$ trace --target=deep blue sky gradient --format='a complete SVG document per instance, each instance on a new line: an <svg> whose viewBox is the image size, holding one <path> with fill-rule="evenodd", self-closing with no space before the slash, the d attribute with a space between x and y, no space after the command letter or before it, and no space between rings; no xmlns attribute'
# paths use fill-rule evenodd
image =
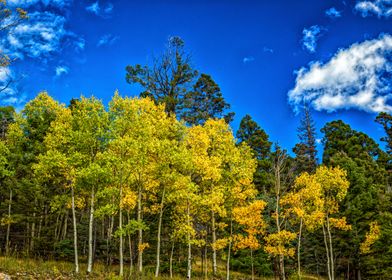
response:
<svg viewBox="0 0 392 280"><path fill-rule="evenodd" d="M158 55L163 51L168 37L174 35L182 37L186 44L186 48L192 55L194 67L201 72L210 74L220 86L225 97L237 114L232 129L237 130L241 118L249 113L267 132L273 142L277 142L290 151L297 141L296 130L299 120L288 103L287 92L295 86L295 71L313 61L327 61L341 48L347 48L353 43L378 37L381 33L392 33L391 19L360 16L354 9L355 1L276 0L262 1L194 0L136 1L119 0L113 2L113 13L107 16L98 16L85 9L95 1L75 1L61 13L67 18L66 29L86 41L84 50L76 51L64 42L62 50L46 59L27 59L16 62L15 67L26 76L21 83L21 88L27 95L27 100L32 99L40 90L45 90L65 104L73 97L94 95L107 103L117 88L122 95L138 96L140 90L125 83L125 66L131 64L145 64L151 62L152 54ZM341 118L355 129L363 131L377 140L384 134L374 121L376 114L350 110L331 113L313 112L318 130L328 121ZM313 54L305 50L301 42L303 29L314 25L323 26L322 36L317 40L317 50ZM96 46L101 37L108 34L117 38L112 44ZM332 7L341 12L342 17L331 19L325 15L325 11ZM62 64L69 68L69 73L55 77L55 67ZM109 1L99 1L103 7ZM56 11L50 6L41 8ZM244 62L245 57L251 61Z"/></svg>

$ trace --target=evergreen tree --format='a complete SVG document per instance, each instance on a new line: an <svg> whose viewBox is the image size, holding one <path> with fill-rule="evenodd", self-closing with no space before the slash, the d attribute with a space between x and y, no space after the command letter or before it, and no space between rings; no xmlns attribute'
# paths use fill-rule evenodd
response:
<svg viewBox="0 0 392 280"><path fill-rule="evenodd" d="M385 168L378 158L383 157L384 152L380 149L376 142L364 133L353 130L349 125L341 121L334 121L326 124L322 130L325 135L323 141L325 145L323 160L327 165L334 166L339 166L347 171L347 177L350 183L350 187L346 197L343 201L341 209L348 222L352 227L351 231L340 235L336 242L336 247L340 254L341 271L348 273L347 277L354 277L358 280L361 276L367 278L378 277L382 278L386 276L385 269L391 264L388 260L388 250L392 245L390 241L385 241L386 239L391 237L390 225L391 221L391 217L387 210L390 204L390 195L387 189L387 178ZM384 239L384 246L378 247L378 255L368 254L366 255L362 254L360 248L365 239L370 226L375 221L379 221L381 229L381 235ZM377 271L371 271L370 267L364 267L364 263L368 263L370 258ZM377 247L379 243L375 242Z"/></svg>
<svg viewBox="0 0 392 280"><path fill-rule="evenodd" d="M273 176L271 173L272 164L271 159L271 148L272 144L269 140L268 134L252 119L250 115L247 115L242 118L239 128L237 131L236 136L240 143L244 142L249 145L253 152L257 160L257 169L254 175L254 182L256 186L259 191L263 191L264 195L269 190L273 183Z"/></svg>
<svg viewBox="0 0 392 280"><path fill-rule="evenodd" d="M0 107L0 137L1 139L5 139L7 131L9 124L13 122L14 121L14 117L15 109L11 106L7 106L3 107Z"/></svg>
<svg viewBox="0 0 392 280"><path fill-rule="evenodd" d="M296 160L296 170L298 173L307 172L311 173L316 170L317 164L317 158L316 139L315 124L312 118L309 108L305 105L303 115L300 121L300 124L297 130L298 134L297 135L299 139L299 143L297 143L293 149L293 151L296 155L295 162Z"/></svg>
<svg viewBox="0 0 392 280"><path fill-rule="evenodd" d="M132 66L133 65L126 66L126 81L131 84L137 84L145 90L139 95L142 97L150 97L158 103L164 103L166 106L166 111L170 114L179 114L179 109L180 101L183 95L187 93L193 80L198 74L198 72L192 68L190 55L185 50L185 42L179 37L174 36L174 37L169 38L167 47L164 53L160 57L155 58L152 66L143 66L139 64Z"/></svg>
<svg viewBox="0 0 392 280"><path fill-rule="evenodd" d="M182 101L182 107L181 118L191 125L203 124L210 118L224 118L227 123L231 122L234 116L234 112L225 112L230 109L230 105L224 100L219 86L215 82L210 75L205 74L201 74L197 81L193 86L193 90L186 93Z"/></svg>
<svg viewBox="0 0 392 280"><path fill-rule="evenodd" d="M386 136L381 138L381 141L384 141L386 144L386 151L390 157L391 155L392 157L392 117L390 114L383 112L382 112L377 116L375 121L383 126L383 128L386 134Z"/></svg>

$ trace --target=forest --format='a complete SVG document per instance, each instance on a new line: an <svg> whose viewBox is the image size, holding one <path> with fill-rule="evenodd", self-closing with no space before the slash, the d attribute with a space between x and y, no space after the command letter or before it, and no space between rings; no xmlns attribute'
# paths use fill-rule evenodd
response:
<svg viewBox="0 0 392 280"><path fill-rule="evenodd" d="M124 74L126 82L139 90L134 97L122 96L117 90L108 104L93 96L80 96L64 104L52 98L48 92L41 92L19 111L9 105L0 108L0 272L11 273L8 269L17 270L21 262L31 260L64 262L72 265L71 280L90 275L92 279L98 279L103 265L106 279L328 279L392 279L392 117L388 112L379 113L374 124L384 131L383 139L373 139L340 120L328 122L322 128L322 145L317 146L316 127L309 104L303 104L297 131L287 131L298 135L298 143L289 151L270 140L266 131L249 115L243 117L238 128L231 126L234 115L219 86L211 76L196 69L181 37L171 37L165 50L149 65L127 65ZM18 274L15 279L47 279L52 276L25 278ZM1 66L13 63L5 55ZM385 143L385 149L379 145L379 140ZM26 16L20 9L21 18Z"/></svg>
<svg viewBox="0 0 392 280"><path fill-rule="evenodd" d="M321 163L317 158L315 127L310 110L305 105L298 130L298 142L293 149L293 156L277 144L270 143L268 134L248 115L243 118L235 135L229 124L233 115L218 86L209 75L200 74L190 66L181 38L176 38L153 67L136 65L126 67L126 78L129 83L137 83L145 89L138 98L123 97L116 91L107 107L96 97L82 97L71 100L67 106L56 101L47 92L41 92L18 113L11 107L1 107L1 194L1 255L8 256L73 261L75 273L80 273L80 262L87 263L87 273L93 273L95 263L118 266L118 276L142 275L146 269L151 277L180 275L189 279L193 276L193 265L198 264L197 277L229 279L231 271L240 271L252 278L262 276L283 279L308 273L334 279L389 279L392 274L392 215L391 164L392 142L392 115L380 112L375 121L385 132L386 151L382 150L376 141L339 120L327 123L321 130L324 135Z"/></svg>

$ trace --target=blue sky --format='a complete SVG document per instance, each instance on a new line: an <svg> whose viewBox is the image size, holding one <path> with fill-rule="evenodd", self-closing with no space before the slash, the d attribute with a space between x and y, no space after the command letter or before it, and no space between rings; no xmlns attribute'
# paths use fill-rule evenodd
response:
<svg viewBox="0 0 392 280"><path fill-rule="evenodd" d="M139 95L139 90L125 82L125 65L150 63L153 54L158 55L163 51L168 38L175 35L184 38L186 49L192 54L193 64L200 72L210 74L220 86L225 97L237 114L232 128L237 129L240 119L246 114L250 114L268 133L272 141L277 142L290 151L297 141L296 134L299 118L296 113L304 101L311 104L318 131L327 121L342 119L356 129L367 133L378 141L383 132L374 121L378 111L392 111L390 104L392 64L392 0L346 1L283 0L255 1L205 0L199 1L117 0L83 1L69 0L8 0L9 5L25 7L31 18L8 34L1 37L0 48L17 59L12 67L0 70L0 83L12 76L16 82L0 99L2 105L9 104L20 108L41 90L46 90L55 98L67 104L72 97L95 95L107 104L116 88L124 95Z"/></svg>

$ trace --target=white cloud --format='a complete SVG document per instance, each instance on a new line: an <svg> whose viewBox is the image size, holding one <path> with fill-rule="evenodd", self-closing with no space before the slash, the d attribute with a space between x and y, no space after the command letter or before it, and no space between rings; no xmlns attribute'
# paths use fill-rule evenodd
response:
<svg viewBox="0 0 392 280"><path fill-rule="evenodd" d="M341 109L348 109L352 108L369 112L382 112L380 111L392 112L392 107L387 102L392 96L392 83L391 79L392 73L392 35L383 35L378 38L354 44L348 48L339 50L327 63L315 62L311 63L308 67L304 67L297 71L296 85L288 94L289 103L293 106L295 111L298 111L298 107L304 103L308 103L317 110L324 110L330 112Z"/></svg>
<svg viewBox="0 0 392 280"><path fill-rule="evenodd" d="M119 38L118 36L115 36L111 34L107 34L102 36L101 37L97 43L97 47L100 47L106 45L111 45L115 43Z"/></svg>
<svg viewBox="0 0 392 280"><path fill-rule="evenodd" d="M322 31L326 30L325 29L324 27L321 27L317 25L314 25L308 28L304 28L302 34L303 32L302 44L303 48L307 50L312 53L316 52L317 42L318 38L322 35Z"/></svg>
<svg viewBox="0 0 392 280"><path fill-rule="evenodd" d="M105 14L109 14L112 13L114 7L112 3L108 3L104 8L103 10Z"/></svg>
<svg viewBox="0 0 392 280"><path fill-rule="evenodd" d="M272 53L271 54L275 51L271 48L267 47L263 47L263 51L268 53Z"/></svg>
<svg viewBox="0 0 392 280"><path fill-rule="evenodd" d="M3 88L7 82L11 79L12 79L12 75L13 76L10 68L8 67L0 67L0 88Z"/></svg>
<svg viewBox="0 0 392 280"><path fill-rule="evenodd" d="M335 19L333 18L338 18L342 16L340 11L339 11L334 7L332 7L330 8L325 11L325 15L330 18Z"/></svg>
<svg viewBox="0 0 392 280"><path fill-rule="evenodd" d="M0 38L0 51L10 56L19 60L29 59L30 62L34 61L38 62L36 69L54 71L51 64L58 54L81 52L85 47L85 40L76 34L67 29L66 25L70 10L73 0L8 0L7 3L12 10L17 7L21 7L28 11L29 19L20 23L3 34ZM2 91L0 95L0 104L10 104L16 106L21 106L27 97L23 80L26 76L11 69L2 68L0 71L0 89L4 87L5 83L4 76L8 72L13 81L8 88ZM63 75L70 70L58 68L56 74Z"/></svg>
<svg viewBox="0 0 392 280"><path fill-rule="evenodd" d="M56 74L56 77L61 77L59 76L65 75L69 73L69 68L66 66L60 65L58 66L57 66L55 70Z"/></svg>
<svg viewBox="0 0 392 280"><path fill-rule="evenodd" d="M374 0L372 1L359 1L356 3L355 10L359 11L363 17L366 17L373 14L378 16L379 17L383 17L387 18L391 16L392 16L392 0Z"/></svg>
<svg viewBox="0 0 392 280"><path fill-rule="evenodd" d="M98 1L94 3L93 3L89 6L86 7L86 10L95 14L98 15L101 9L100 9Z"/></svg>
<svg viewBox="0 0 392 280"><path fill-rule="evenodd" d="M243 63L247 63L255 61L255 58L252 56L247 56L249 57L244 57L243 59Z"/></svg>
<svg viewBox="0 0 392 280"><path fill-rule="evenodd" d="M114 8L113 4L109 2L105 5L100 6L99 1L97 1L86 7L86 11L90 12L98 16L100 16L104 18L110 17L110 16L112 13Z"/></svg>
<svg viewBox="0 0 392 280"><path fill-rule="evenodd" d="M85 49L85 40L82 38L77 38L74 42L75 49L76 51L80 51Z"/></svg>
<svg viewBox="0 0 392 280"><path fill-rule="evenodd" d="M29 14L29 20L25 21L18 25L4 38L0 42L0 48L10 55L23 59L27 56L33 58L39 58L58 52L61 48L61 44L66 37L72 36L72 33L66 31L64 27L66 20L63 16L48 12L34 12Z"/></svg>
<svg viewBox="0 0 392 280"><path fill-rule="evenodd" d="M27 95L23 94L19 94L17 81L15 79L15 75L12 70L8 67L0 67L0 104L3 105L10 105L17 106L21 104L25 101Z"/></svg>
<svg viewBox="0 0 392 280"><path fill-rule="evenodd" d="M8 0L7 3L12 6L22 7L24 8L39 4L40 3L44 5L45 6L50 6L59 8L63 8L70 5L72 2L72 0Z"/></svg>

